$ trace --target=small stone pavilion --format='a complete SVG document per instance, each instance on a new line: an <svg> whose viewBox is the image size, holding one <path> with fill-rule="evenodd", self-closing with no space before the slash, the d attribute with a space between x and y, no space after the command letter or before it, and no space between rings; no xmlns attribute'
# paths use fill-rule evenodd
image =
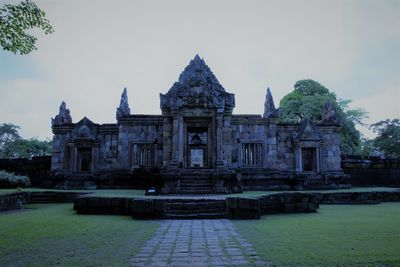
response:
<svg viewBox="0 0 400 267"><path fill-rule="evenodd" d="M116 112L116 124L98 124L85 117L74 124L64 101L61 105L59 113L52 121L53 138L52 175L48 185L60 188L120 188L155 187L162 193L205 193L223 193L240 192L244 190L286 190L344 188L350 186L340 167L340 128L334 112L328 105L322 121L315 122L305 118L300 124L285 124L279 122L279 109L275 108L271 92L267 89L263 115L249 115L233 114L235 106L235 95L226 91L202 58L196 55L169 90L160 94L161 115L150 115L132 114L125 89Z"/></svg>

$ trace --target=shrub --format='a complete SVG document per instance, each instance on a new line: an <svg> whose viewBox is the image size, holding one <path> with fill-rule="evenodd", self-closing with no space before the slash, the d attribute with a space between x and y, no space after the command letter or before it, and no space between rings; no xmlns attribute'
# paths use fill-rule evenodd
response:
<svg viewBox="0 0 400 267"><path fill-rule="evenodd" d="M0 188L10 188L25 187L29 187L31 184L29 178L30 177L25 176L15 175L14 173L10 173L3 170L0 170Z"/></svg>

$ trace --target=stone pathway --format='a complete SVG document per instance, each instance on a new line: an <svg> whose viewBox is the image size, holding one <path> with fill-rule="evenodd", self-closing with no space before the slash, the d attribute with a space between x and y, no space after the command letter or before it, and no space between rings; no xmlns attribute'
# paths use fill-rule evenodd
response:
<svg viewBox="0 0 400 267"><path fill-rule="evenodd" d="M235 229L233 224L226 218L221 220L168 220L162 221L161 225L155 234L142 248L139 253L134 256L131 262L131 266L174 266L178 267L235 266L268 266L269 263L261 259L255 252L251 243L244 239Z"/></svg>

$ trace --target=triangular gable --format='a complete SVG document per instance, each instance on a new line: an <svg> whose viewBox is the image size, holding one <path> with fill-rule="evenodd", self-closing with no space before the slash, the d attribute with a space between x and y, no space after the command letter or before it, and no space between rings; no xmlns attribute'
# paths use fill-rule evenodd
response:
<svg viewBox="0 0 400 267"><path fill-rule="evenodd" d="M319 140L321 139L319 130L318 130L316 126L309 118L304 118L306 119L303 119L299 126L295 139L299 141L314 141Z"/></svg>

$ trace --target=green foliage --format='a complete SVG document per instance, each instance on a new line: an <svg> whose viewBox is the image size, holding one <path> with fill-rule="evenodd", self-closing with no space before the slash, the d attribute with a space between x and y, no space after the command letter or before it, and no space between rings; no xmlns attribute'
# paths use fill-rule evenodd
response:
<svg viewBox="0 0 400 267"><path fill-rule="evenodd" d="M373 140L365 138L361 138L360 147L360 151L359 155L364 156L370 156L375 153L375 149L374 147Z"/></svg>
<svg viewBox="0 0 400 267"><path fill-rule="evenodd" d="M341 150L343 154L354 154L360 152L360 135L354 126L357 124L362 124L362 120L367 117L367 112L359 108L355 109L349 109L348 105L351 103L351 100L345 100L337 99L335 94L319 83L313 80L299 80L294 86L294 90L283 98L280 103L279 112L280 110L280 121L284 123L298 123L303 119L307 117L314 121L320 121L324 112L324 106L327 102L331 103L340 121L342 142L341 143Z"/></svg>
<svg viewBox="0 0 400 267"><path fill-rule="evenodd" d="M399 226L400 216L400 203L385 203L377 205L321 205L318 213L298 214L284 214L263 216L260 220L233 221L238 230L254 245L254 249L263 257L269 260L276 266L400 266L400 260L399 248L400 244L400 230Z"/></svg>
<svg viewBox="0 0 400 267"><path fill-rule="evenodd" d="M25 0L16 5L6 4L0 7L0 45L4 50L9 51L15 54L20 53L21 55L29 53L37 49L35 45L37 38L32 35L27 33L27 30L35 28L43 30L45 34L50 34L54 32L54 30L45 16L45 12L38 8L34 2L30 0Z"/></svg>
<svg viewBox="0 0 400 267"><path fill-rule="evenodd" d="M11 123L4 123L0 125L0 149L2 149L6 143L14 140L17 139L21 138L18 132L18 131L20 128L20 127Z"/></svg>
<svg viewBox="0 0 400 267"><path fill-rule="evenodd" d="M373 140L373 144L376 149L384 154L388 158L400 158L400 119L394 119L392 120L388 119L386 120L380 121L376 123L371 125L370 127L374 132L378 134L376 138Z"/></svg>
<svg viewBox="0 0 400 267"><path fill-rule="evenodd" d="M5 123L0 125L0 158L19 158L23 157L28 158L35 156L47 155L51 154L51 150L52 142L47 140L42 141L35 138L27 139L21 138L18 132L19 126L9 123Z"/></svg>
<svg viewBox="0 0 400 267"><path fill-rule="evenodd" d="M35 138L29 139L17 139L11 142L7 142L1 152L0 156L7 158L29 158L34 156L38 156L47 155L51 154L51 141L42 141Z"/></svg>
<svg viewBox="0 0 400 267"><path fill-rule="evenodd" d="M31 186L31 184L29 178L30 177L16 175L13 173L7 172L3 170L0 170L0 188L10 188L23 187L27 187Z"/></svg>

